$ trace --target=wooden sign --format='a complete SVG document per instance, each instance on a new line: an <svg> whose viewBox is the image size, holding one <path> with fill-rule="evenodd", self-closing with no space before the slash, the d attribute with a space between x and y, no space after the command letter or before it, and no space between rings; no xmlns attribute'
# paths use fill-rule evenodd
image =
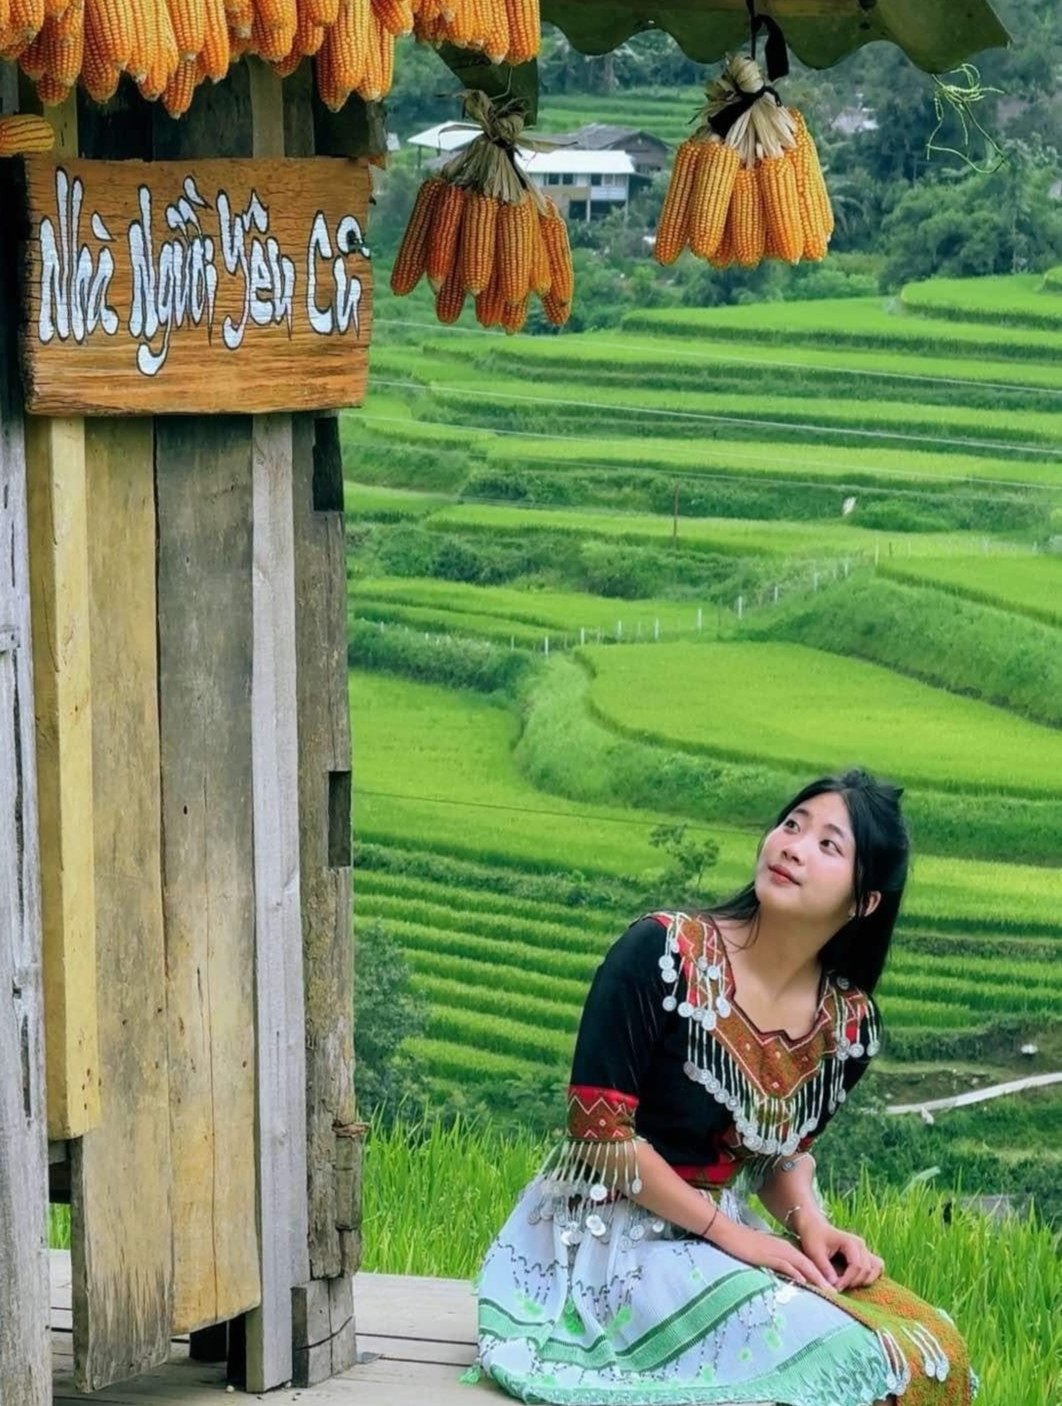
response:
<svg viewBox="0 0 1062 1406"><path fill-rule="evenodd" d="M27 409L41 415L257 412L344 407L361 403L365 393L372 314L372 275L366 233L369 180L366 162L341 159L223 160L160 162L61 161L37 155L25 161L28 232L22 265L22 359Z"/></svg>

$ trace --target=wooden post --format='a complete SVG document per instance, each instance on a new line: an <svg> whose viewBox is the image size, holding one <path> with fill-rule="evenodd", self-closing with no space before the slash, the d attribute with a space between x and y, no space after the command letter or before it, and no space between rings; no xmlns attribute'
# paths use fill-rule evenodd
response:
<svg viewBox="0 0 1062 1406"><path fill-rule="evenodd" d="M29 507L31 588L37 751L45 995L47 1088L49 1136L55 1140L77 1137L98 1123L100 1115L96 984L93 828L92 723L84 424L81 418L27 418L24 424ZM56 133L56 154L75 157L79 154L76 101L73 93L62 106L48 112ZM37 108L33 89L23 82L23 109Z"/></svg>
<svg viewBox="0 0 1062 1406"><path fill-rule="evenodd" d="M93 714L93 780L100 1056L105 1075L100 1124L71 1145L72 1245L75 1381L84 1390L96 1390L168 1360L173 1308L169 1065L167 1055L167 982L161 883L161 831L155 571L156 549L152 420L142 418L91 420L85 429L89 559L89 604L92 668L98 687Z"/></svg>
<svg viewBox="0 0 1062 1406"><path fill-rule="evenodd" d="M10 245L11 221L0 221L0 559L5 567L0 573L0 1266L0 1401L43 1406L52 1399L46 1223L47 1174L44 1027L37 799L31 652L26 474L15 342L15 251ZM15 73L10 66L0 64L0 115L17 108ZM0 206L7 209L11 191L0 180Z"/></svg>
<svg viewBox="0 0 1062 1406"><path fill-rule="evenodd" d="M293 460L292 416L256 415L252 422L253 560L252 585L252 797L254 829L257 1104L256 1133L261 1281L261 1304L246 1319L246 1379L248 1391L265 1391L293 1379L293 1290L310 1279L307 1200L305 1020L299 838L299 766L297 720ZM253 156L283 156L285 147L283 94L274 74L257 60L249 60Z"/></svg>

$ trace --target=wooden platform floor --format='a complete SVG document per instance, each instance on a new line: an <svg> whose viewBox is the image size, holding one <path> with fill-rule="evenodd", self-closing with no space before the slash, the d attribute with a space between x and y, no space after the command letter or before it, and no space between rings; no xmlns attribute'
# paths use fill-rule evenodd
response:
<svg viewBox="0 0 1062 1406"><path fill-rule="evenodd" d="M512 1400L490 1383L464 1384L457 1379L475 1355L476 1302L468 1281L371 1274L359 1274L355 1280L355 1308L360 1364L347 1373L313 1388L280 1390L261 1396L228 1393L227 1399L263 1400L282 1406L293 1404L331 1406L489 1406ZM80 1393L73 1384L70 1261L66 1252L51 1251L54 1403L99 1403L103 1406L148 1406L156 1402L174 1406L218 1406L220 1395L226 1395L224 1367L190 1361L187 1340L175 1339L170 1363L135 1379L91 1394Z"/></svg>

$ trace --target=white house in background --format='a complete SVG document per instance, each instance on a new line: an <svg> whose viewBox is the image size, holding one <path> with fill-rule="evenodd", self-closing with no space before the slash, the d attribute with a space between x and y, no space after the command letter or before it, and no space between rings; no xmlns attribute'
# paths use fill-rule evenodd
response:
<svg viewBox="0 0 1062 1406"><path fill-rule="evenodd" d="M626 208L630 198L630 182L635 170L631 156L624 150L584 150L559 148L544 152L519 152L517 160L532 180L552 197L565 217L589 220L595 215L605 214L618 207Z"/></svg>
<svg viewBox="0 0 1062 1406"><path fill-rule="evenodd" d="M480 129L466 124L458 124L452 121L435 125L408 138L406 144L429 151L438 156L450 153L466 145L480 133Z"/></svg>

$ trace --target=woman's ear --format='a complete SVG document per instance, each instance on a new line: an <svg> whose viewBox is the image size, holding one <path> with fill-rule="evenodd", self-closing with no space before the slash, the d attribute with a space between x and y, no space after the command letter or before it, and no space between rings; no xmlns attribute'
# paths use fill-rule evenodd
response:
<svg viewBox="0 0 1062 1406"><path fill-rule="evenodd" d="M876 910L880 903L881 899L881 895L880 891L872 891L865 896L859 916L862 917L868 917ZM856 906L854 902L849 911L849 919L855 918L857 910Z"/></svg>

